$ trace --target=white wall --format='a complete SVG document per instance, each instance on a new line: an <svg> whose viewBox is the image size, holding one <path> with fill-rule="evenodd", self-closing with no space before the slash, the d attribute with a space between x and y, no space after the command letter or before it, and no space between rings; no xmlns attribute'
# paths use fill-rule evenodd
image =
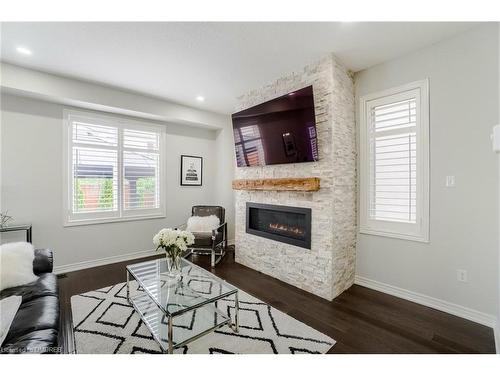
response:
<svg viewBox="0 0 500 375"><path fill-rule="evenodd" d="M495 335L496 353L500 355L500 244L499 242L498 253L498 273L497 286L496 284L497 290L498 301L497 310L497 320L495 330ZM498 174L500 178L500 153L497 153ZM500 219L499 222L498 235L500 239ZM500 199L499 201L498 212L500 217ZM498 193L499 198L500 196L500 184L499 182ZM499 103L499 120L500 118L500 101ZM499 81L499 88L500 86L500 79ZM500 71L499 72L499 79L500 77ZM500 37L498 41L500 42ZM500 69L500 64L498 68ZM499 30L500 33L500 27Z"/></svg>
<svg viewBox="0 0 500 375"><path fill-rule="evenodd" d="M495 331L496 346L496 350L497 354L500 354L500 241L499 239L498 254L498 269L497 292L498 299L497 312L497 325ZM500 91L500 27L498 27L498 86ZM499 201L499 205L498 209L499 219L498 234L500 240L500 198ZM497 102L499 123L500 121L500 94ZM499 153L497 158L499 175L500 177L500 155ZM499 182L498 196L500 197L500 184Z"/></svg>
<svg viewBox="0 0 500 375"><path fill-rule="evenodd" d="M234 172L236 163L235 156L232 123L228 115L227 121L223 124L224 128L217 131L216 146L216 168L214 177L217 181L215 195L215 200L216 204L225 207L226 211L226 220L228 224L228 238L230 244L234 243L235 235L235 212L234 191L231 183L234 177Z"/></svg>
<svg viewBox="0 0 500 375"><path fill-rule="evenodd" d="M2 94L1 111L2 136L1 143L1 174L2 182L1 206L14 216L17 221L33 222L33 237L35 247L51 247L55 252L55 264L59 266L133 253L152 249L152 237L160 228L183 223L189 215L191 206L195 204L211 204L222 202L232 210L232 195L227 194L233 172L229 169L229 177L219 171L231 168L231 160L222 162L223 157L219 148L224 148L224 157L233 152L232 138L219 139L218 134L215 130L189 127L185 125L165 124L167 128L167 218L69 227L63 227L62 206L62 117L64 105L11 95ZM204 157L204 175L202 187L180 187L180 154L198 155ZM3 235L3 242L15 238ZM228 220L233 221L229 215Z"/></svg>
<svg viewBox="0 0 500 375"><path fill-rule="evenodd" d="M355 77L357 99L363 95L425 78L430 79L430 244L359 234L357 252L357 275L366 278L429 296L495 316L497 311L498 255L498 176L497 157L492 153L489 136L492 126L498 122L498 37L497 24L493 23L472 30L409 55L382 64L357 73ZM456 269L466 269L470 280L466 283L457 282ZM456 176L456 188L445 188L445 178L448 174Z"/></svg>

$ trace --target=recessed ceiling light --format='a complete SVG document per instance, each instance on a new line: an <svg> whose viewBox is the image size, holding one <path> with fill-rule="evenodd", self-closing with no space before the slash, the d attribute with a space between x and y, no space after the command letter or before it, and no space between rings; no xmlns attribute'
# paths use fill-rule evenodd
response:
<svg viewBox="0 0 500 375"><path fill-rule="evenodd" d="M29 49L25 47L20 46L16 48L17 52L21 54L27 55L31 55L32 53L30 49L29 51Z"/></svg>
<svg viewBox="0 0 500 375"><path fill-rule="evenodd" d="M197 96L196 99L197 101L202 102L206 99L202 96Z"/></svg>

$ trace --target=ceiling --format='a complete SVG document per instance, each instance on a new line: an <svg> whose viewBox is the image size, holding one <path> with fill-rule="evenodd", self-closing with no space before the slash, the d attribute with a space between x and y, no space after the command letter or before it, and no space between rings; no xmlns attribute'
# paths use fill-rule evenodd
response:
<svg viewBox="0 0 500 375"><path fill-rule="evenodd" d="M97 82L199 108L228 114L234 110L237 96L249 90L261 86L332 52L351 70L358 71L437 42L478 25L477 23L407 23L373 22L285 23L281 22L263 23L141 23L108 22L104 23L2 23L1 42L1 59L6 62L71 77ZM31 50L32 55L22 55L15 50L21 45ZM204 102L197 101L196 96L206 97Z"/></svg>

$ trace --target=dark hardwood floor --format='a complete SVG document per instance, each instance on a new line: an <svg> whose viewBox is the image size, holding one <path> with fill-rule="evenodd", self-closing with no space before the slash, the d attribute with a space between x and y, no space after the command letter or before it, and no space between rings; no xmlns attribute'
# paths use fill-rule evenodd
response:
<svg viewBox="0 0 500 375"><path fill-rule="evenodd" d="M329 353L495 353L493 330L488 327L370 289L355 285L330 302L234 262L234 257L231 251L213 272L220 277L278 309L335 339L337 343ZM61 332L60 337L64 352L74 352L71 319L70 296L122 282L126 280L125 265L141 261L141 259L124 262L67 273L59 278L61 317ZM198 256L191 260L209 270L208 257Z"/></svg>

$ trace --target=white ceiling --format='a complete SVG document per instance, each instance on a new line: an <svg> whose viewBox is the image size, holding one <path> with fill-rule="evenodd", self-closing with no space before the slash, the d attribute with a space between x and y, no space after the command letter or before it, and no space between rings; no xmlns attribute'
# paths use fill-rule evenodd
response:
<svg viewBox="0 0 500 375"><path fill-rule="evenodd" d="M108 23L2 23L1 44L1 57L3 61L40 70L105 84L162 98L187 105L222 113L231 113L235 107L237 97L248 90L258 87L332 52L353 71L358 71L450 37L477 25L477 23L369 23L363 22L343 23L339 22L323 23ZM25 46L33 52L30 56L22 55L15 51L17 46ZM201 94L207 99L201 104L194 99Z"/></svg>

